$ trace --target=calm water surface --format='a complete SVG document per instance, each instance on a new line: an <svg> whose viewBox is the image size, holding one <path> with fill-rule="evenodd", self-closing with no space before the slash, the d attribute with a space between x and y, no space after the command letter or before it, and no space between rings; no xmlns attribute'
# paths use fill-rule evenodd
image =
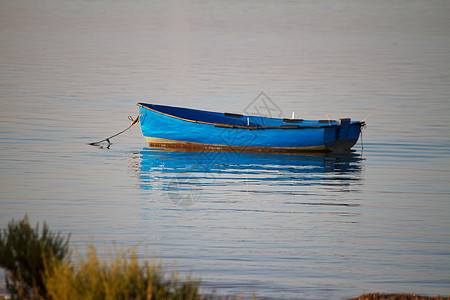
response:
<svg viewBox="0 0 450 300"><path fill-rule="evenodd" d="M147 250L176 263L180 272L192 272L202 278L206 292L214 290L220 295L258 296L276 299L340 299L370 291L449 295L450 289L450 2L446 1L340 1L106 1L0 0L0 224L3 229L12 218L19 219L27 212L32 222L46 221L53 230L72 233L72 245L83 248L91 239L101 245L138 246L143 257ZM284 117L331 119L347 117L357 120L366 119L368 126L352 154L344 156L299 154L295 155L209 152L180 152L148 148L138 126L116 138L110 148L86 145L118 132L129 125L128 115L137 116L136 101L240 113L249 110L272 113L254 100L262 90L271 98L270 106Z"/></svg>

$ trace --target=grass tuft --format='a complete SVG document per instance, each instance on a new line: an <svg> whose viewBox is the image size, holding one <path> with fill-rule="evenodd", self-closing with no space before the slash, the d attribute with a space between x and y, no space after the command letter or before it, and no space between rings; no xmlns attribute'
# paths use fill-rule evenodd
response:
<svg viewBox="0 0 450 300"><path fill-rule="evenodd" d="M80 257L78 262L74 265L67 259L63 261L53 261L48 264L45 275L45 285L51 298L56 299L94 300L101 299L109 300L118 299L131 300L170 299L200 299L199 290L200 282L189 277L183 279L174 271L168 276L164 275L161 263L156 263L154 259L150 262L146 260L142 261L138 260L135 249L123 250L114 255L110 253L103 259L99 258L96 248L91 244L87 249L87 254L85 258Z"/></svg>

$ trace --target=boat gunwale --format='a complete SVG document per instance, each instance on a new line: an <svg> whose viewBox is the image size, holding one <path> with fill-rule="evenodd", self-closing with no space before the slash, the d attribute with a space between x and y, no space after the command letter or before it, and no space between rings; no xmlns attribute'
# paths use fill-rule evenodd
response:
<svg viewBox="0 0 450 300"><path fill-rule="evenodd" d="M320 129L331 128L339 126L339 124L331 124L320 126L321 125L315 126L287 125L273 126L266 126L244 125L238 125L230 123L217 123L188 119L166 113L157 110L149 107L144 104L146 103L137 103L137 106L144 108L159 114L167 116L173 118L189 122L203 124L213 125L216 127L226 128L233 129L246 129L250 130L273 129ZM353 125L354 124L360 124L362 127L364 124L364 122L358 121L354 121ZM190 110L203 111L196 109L192 109ZM246 117L243 114L242 117ZM284 120L283 118L278 120ZM277 117L273 119L278 119ZM217 112L213 112L216 113L221 113Z"/></svg>

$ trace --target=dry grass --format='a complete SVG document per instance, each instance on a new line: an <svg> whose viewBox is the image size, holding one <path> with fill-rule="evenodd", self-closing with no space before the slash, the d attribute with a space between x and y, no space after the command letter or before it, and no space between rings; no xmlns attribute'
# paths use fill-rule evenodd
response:
<svg viewBox="0 0 450 300"><path fill-rule="evenodd" d="M45 272L45 283L48 294L52 299L94 300L99 299L111 300L116 299L130 300L171 299L200 299L199 290L199 282L188 277L182 279L175 271L165 276L160 263L138 260L135 249L121 251L115 255L109 254L104 260L98 257L96 248L92 245L87 248L86 258L79 258L75 266L68 259L61 262L50 262Z"/></svg>
<svg viewBox="0 0 450 300"><path fill-rule="evenodd" d="M450 295L449 297L433 296L423 296L412 294L384 294L374 293L370 293L368 294L364 294L358 297L354 298L349 298L346 300L450 300Z"/></svg>

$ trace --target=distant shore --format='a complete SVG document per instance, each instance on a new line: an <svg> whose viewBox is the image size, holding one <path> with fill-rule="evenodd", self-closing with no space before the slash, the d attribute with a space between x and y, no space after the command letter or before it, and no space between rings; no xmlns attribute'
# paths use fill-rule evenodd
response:
<svg viewBox="0 0 450 300"><path fill-rule="evenodd" d="M388 294L372 293L368 293L355 298L348 298L345 300L450 300L450 296L445 297L441 296L424 296L412 294Z"/></svg>

